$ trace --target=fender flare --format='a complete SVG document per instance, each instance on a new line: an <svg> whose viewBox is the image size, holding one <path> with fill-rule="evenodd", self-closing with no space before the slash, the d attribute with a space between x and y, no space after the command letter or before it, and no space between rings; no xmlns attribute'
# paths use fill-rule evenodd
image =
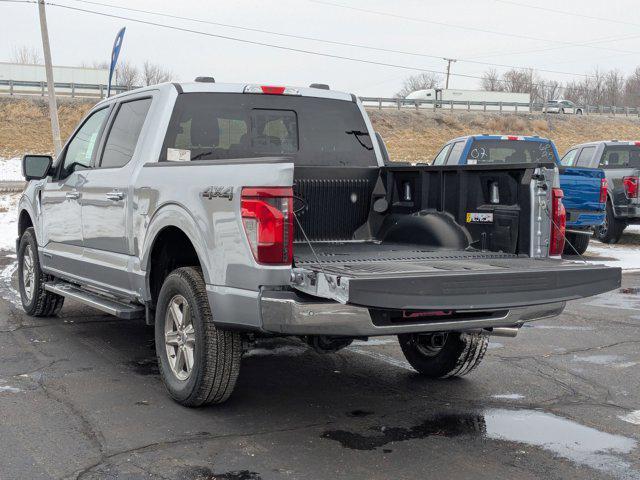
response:
<svg viewBox="0 0 640 480"><path fill-rule="evenodd" d="M20 199L18 203L18 215L16 219L18 223L18 229L19 227L19 221L23 213L26 212L29 216L35 232L37 244L41 247L41 234L39 226L38 217L34 211L33 205L28 196L23 194ZM18 234L18 231L15 232Z"/></svg>
<svg viewBox="0 0 640 480"><path fill-rule="evenodd" d="M212 266L206 253L208 249L202 229L198 224L197 219L185 208L181 205L176 203L170 203L161 206L155 211L149 221L149 225L146 229L145 239L141 249L140 262L140 267L145 273L147 277L150 270L151 252L160 233L167 227L174 227L180 229L190 240L196 252L202 270L205 283L211 283L211 278Z"/></svg>

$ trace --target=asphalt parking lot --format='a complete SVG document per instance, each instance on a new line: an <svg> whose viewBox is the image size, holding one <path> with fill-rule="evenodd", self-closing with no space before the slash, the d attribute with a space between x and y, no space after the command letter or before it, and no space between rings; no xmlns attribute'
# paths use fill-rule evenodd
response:
<svg viewBox="0 0 640 480"><path fill-rule="evenodd" d="M244 357L238 388L227 405L190 410L173 403L164 392L154 357L152 329L141 322L114 319L77 304L66 303L60 317L35 319L25 316L15 303L13 256L0 255L0 476L1 480L26 478L209 479L244 480L290 478L409 479L418 478L531 479L640 478L640 273L624 274L622 290L570 305L561 317L538 322L523 329L516 339L495 337L483 365L466 379L433 382L423 379L409 369L394 338L378 338L330 355L319 355L296 341L268 341L255 346Z"/></svg>

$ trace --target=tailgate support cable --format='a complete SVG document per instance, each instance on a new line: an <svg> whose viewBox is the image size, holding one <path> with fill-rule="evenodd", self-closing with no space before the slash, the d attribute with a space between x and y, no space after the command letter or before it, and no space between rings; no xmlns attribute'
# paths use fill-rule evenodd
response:
<svg viewBox="0 0 640 480"><path fill-rule="evenodd" d="M304 238L310 249L325 279L330 286L333 286L333 279L325 272L324 267L312 245L312 243L309 239L294 209L292 213L302 233Z"/></svg>

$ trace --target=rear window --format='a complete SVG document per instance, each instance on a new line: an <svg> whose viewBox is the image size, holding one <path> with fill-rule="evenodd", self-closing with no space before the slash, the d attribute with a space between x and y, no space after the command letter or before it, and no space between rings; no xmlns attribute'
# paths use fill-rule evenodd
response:
<svg viewBox="0 0 640 480"><path fill-rule="evenodd" d="M640 147L631 145L622 145L620 146L615 146L605 147L604 152L600 161L600 167L612 169L615 168L640 168Z"/></svg>
<svg viewBox="0 0 640 480"><path fill-rule="evenodd" d="M288 156L298 165L340 166L378 166L369 135L360 110L354 102L307 97L224 93L186 93L178 96L166 135L160 161L184 161L236 159L269 156Z"/></svg>
<svg viewBox="0 0 640 480"><path fill-rule="evenodd" d="M467 164L504 164L527 163L543 163L556 162L556 158L551 143L535 141L505 140L474 140L467 154Z"/></svg>

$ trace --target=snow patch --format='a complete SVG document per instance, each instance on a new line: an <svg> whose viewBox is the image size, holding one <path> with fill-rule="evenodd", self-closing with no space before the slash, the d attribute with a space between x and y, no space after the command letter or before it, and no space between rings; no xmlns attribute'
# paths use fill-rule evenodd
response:
<svg viewBox="0 0 640 480"><path fill-rule="evenodd" d="M18 214L17 210L20 194L0 194L0 250L6 250L15 251L15 243L18 229L17 225L18 221Z"/></svg>
<svg viewBox="0 0 640 480"><path fill-rule="evenodd" d="M629 413L625 415L618 416L618 418L626 422L636 425L640 425L640 410L636 410Z"/></svg>
<svg viewBox="0 0 640 480"><path fill-rule="evenodd" d="M526 397L523 396L525 395L514 393L510 393L508 394L502 394L492 395L492 398L496 399L515 400L520 400Z"/></svg>
<svg viewBox="0 0 640 480"><path fill-rule="evenodd" d="M0 386L0 393L17 393L22 392L22 390L16 387L10 386Z"/></svg>
<svg viewBox="0 0 640 480"><path fill-rule="evenodd" d="M22 174L22 163L21 159L16 157L17 158L4 159L6 158L0 158L0 182L7 181L24 181L24 178Z"/></svg>
<svg viewBox="0 0 640 480"><path fill-rule="evenodd" d="M613 366L618 365L622 365L621 361L624 360L624 357L617 355L600 355L578 356L574 356L572 361L580 362L584 362L593 364L598 365L609 365Z"/></svg>
<svg viewBox="0 0 640 480"><path fill-rule="evenodd" d="M586 259L588 263L604 265L612 267L619 267L625 270L640 270L640 250L638 247L625 245L607 245L596 241L592 241L586 253Z"/></svg>

